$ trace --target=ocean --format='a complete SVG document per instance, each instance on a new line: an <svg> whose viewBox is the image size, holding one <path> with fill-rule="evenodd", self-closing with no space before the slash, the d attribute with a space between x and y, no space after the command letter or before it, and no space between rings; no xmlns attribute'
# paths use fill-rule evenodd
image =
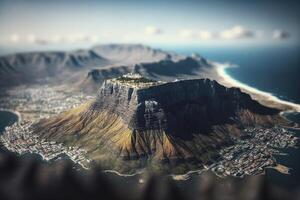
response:
<svg viewBox="0 0 300 200"><path fill-rule="evenodd" d="M17 115L13 113L8 111L4 111L0 110L0 134L2 134L5 129L5 127L9 126L13 124L18 121L18 117ZM0 152L5 152L6 150L4 146L3 146L1 142L0 143Z"/></svg>
<svg viewBox="0 0 300 200"><path fill-rule="evenodd" d="M15 114L11 112L5 111L0 111L0 134L4 131L6 126L9 126L18 121L18 116Z"/></svg>

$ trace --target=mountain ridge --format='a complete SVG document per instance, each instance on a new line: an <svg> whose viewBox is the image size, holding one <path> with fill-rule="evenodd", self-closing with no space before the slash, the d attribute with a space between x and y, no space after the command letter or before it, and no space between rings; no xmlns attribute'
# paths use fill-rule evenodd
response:
<svg viewBox="0 0 300 200"><path fill-rule="evenodd" d="M73 84L74 82L78 82L78 79L83 80L91 70L96 69L101 70L105 68L106 70L110 68L119 71L118 66L127 66L126 73L130 72L134 64L145 62L156 62L163 59L173 59L175 60L182 57L176 54L172 54L158 49L153 49L147 46L141 45L122 44L114 45L101 45L95 46L89 49L82 49L70 51L55 51L33 52L18 53L0 56L0 87L7 87L16 86L22 84L47 83ZM115 74L113 70L109 78L118 76L123 74ZM91 85L83 85L88 87Z"/></svg>

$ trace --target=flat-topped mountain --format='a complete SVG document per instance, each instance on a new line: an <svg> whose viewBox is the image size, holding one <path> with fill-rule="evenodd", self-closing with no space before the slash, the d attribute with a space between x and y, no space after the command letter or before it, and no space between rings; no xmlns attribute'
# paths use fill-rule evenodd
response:
<svg viewBox="0 0 300 200"><path fill-rule="evenodd" d="M71 146L75 145L86 149L90 158L108 168L126 171L149 164L144 163L145 157L149 162L176 161L192 160L196 163L206 163L212 155L216 154L216 149L231 144L234 137L242 137L241 130L246 127L255 126L272 126L276 124L288 124L288 122L279 115L279 110L266 107L251 99L249 95L242 92L237 88L228 88L208 79L185 80L173 82L160 82L148 79L136 74L129 74L117 78L105 81L99 91L96 99L77 108L70 110L52 118L42 120L33 126L34 132L47 139L62 142Z"/></svg>

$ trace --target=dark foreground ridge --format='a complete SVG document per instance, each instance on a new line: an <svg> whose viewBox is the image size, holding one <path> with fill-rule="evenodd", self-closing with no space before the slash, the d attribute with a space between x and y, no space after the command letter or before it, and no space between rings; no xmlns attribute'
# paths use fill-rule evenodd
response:
<svg viewBox="0 0 300 200"><path fill-rule="evenodd" d="M50 165L43 164L39 161L28 157L17 157L14 155L6 153L0 153L0 194L1 200L64 200L68 199L75 200L109 199L122 200L163 200L177 200L192 200L196 199L201 200L226 199L235 200L252 200L256 199L267 200L291 200L300 198L299 190L289 191L276 187L266 180L266 176L260 176L250 177L243 179L236 179L228 178L220 180L210 174L199 176L198 180L193 184L186 184L186 187L180 182L176 182L168 178L156 175L148 175L143 184L137 181L133 184L128 184L125 180L120 177L112 178L112 175L102 173L100 169L95 169L88 171L78 171L73 169L71 163L64 161Z"/></svg>

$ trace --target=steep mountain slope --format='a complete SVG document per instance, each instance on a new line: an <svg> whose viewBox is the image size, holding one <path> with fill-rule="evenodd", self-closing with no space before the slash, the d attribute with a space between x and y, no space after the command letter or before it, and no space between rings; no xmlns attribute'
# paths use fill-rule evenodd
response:
<svg viewBox="0 0 300 200"><path fill-rule="evenodd" d="M61 114L53 118L42 120L33 126L34 132L47 139L54 140L70 145L80 146L86 149L90 158L109 168L127 171L149 164L148 162L165 162L192 161L197 164L209 162L210 157L214 155L219 147L232 143L232 137L241 137L241 129L250 126L272 126L276 124L288 124L285 120L278 115L279 110L267 108L252 100L250 96L235 88L227 88L214 81L207 79L186 80L166 83L149 80L142 77L135 78L124 76L119 78L105 81L98 94L96 100L87 103L79 107ZM147 163L144 158L150 158Z"/></svg>

